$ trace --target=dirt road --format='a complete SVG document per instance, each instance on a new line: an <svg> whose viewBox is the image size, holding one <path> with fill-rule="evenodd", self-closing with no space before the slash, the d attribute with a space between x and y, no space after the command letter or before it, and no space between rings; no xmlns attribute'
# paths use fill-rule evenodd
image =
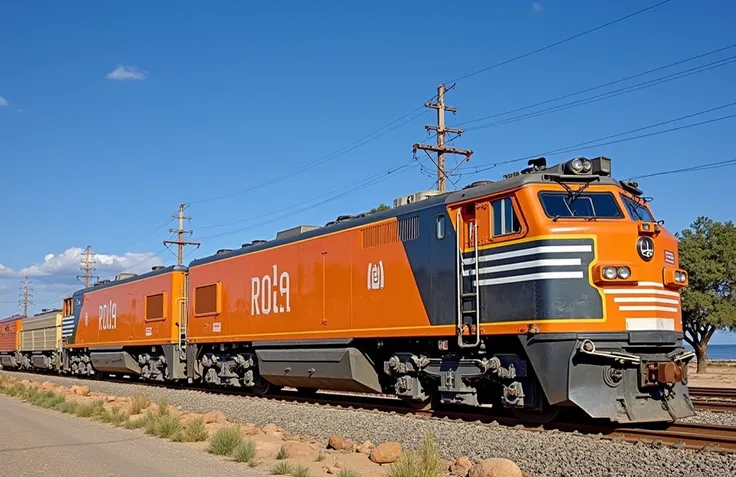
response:
<svg viewBox="0 0 736 477"><path fill-rule="evenodd" d="M268 475L267 469L256 469L198 451L186 445L147 436L139 431L130 431L36 407L4 396L0 396L0 477L37 477L41 476L70 477L181 477L185 476L256 477Z"/></svg>

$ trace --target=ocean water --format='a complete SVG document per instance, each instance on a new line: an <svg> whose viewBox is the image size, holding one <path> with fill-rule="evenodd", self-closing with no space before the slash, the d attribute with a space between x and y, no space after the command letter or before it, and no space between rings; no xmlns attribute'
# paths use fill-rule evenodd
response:
<svg viewBox="0 0 736 477"><path fill-rule="evenodd" d="M707 353L708 359L713 360L736 360L736 344L709 344L707 348ZM689 349L693 349L688 345L684 346Z"/></svg>

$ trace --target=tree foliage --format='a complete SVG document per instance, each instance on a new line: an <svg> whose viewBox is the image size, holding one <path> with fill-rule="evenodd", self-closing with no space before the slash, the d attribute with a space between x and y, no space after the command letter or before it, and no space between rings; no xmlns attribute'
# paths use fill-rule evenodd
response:
<svg viewBox="0 0 736 477"><path fill-rule="evenodd" d="M705 217L699 217L689 228L678 234L680 267L687 271L689 276L689 283L682 293L683 324L685 333L685 340L692 345L696 352L698 360L698 373L706 369L706 351L708 343L716 330L736 329L736 228L732 222L720 223Z"/></svg>
<svg viewBox="0 0 736 477"><path fill-rule="evenodd" d="M369 213L375 213L387 210L391 209L390 208L389 206L382 203L377 207L370 210Z"/></svg>

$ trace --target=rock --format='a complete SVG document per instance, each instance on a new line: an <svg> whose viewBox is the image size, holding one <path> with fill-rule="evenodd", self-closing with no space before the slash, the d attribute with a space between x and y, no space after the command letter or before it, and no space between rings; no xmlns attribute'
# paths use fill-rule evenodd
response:
<svg viewBox="0 0 736 477"><path fill-rule="evenodd" d="M466 477L469 471L473 466L472 462L465 456L462 456L457 459L457 461L450 466L449 469L450 474L455 477Z"/></svg>
<svg viewBox="0 0 736 477"><path fill-rule="evenodd" d="M389 464L395 462L400 456L402 452L401 444L394 442L387 442L379 445L370 453L370 460L375 463L382 464Z"/></svg>
<svg viewBox="0 0 736 477"><path fill-rule="evenodd" d="M286 431L282 428L274 424L270 423L262 427L262 432L267 435L274 437L283 438Z"/></svg>
<svg viewBox="0 0 736 477"><path fill-rule="evenodd" d="M209 435L213 435L218 431L223 428L227 426L227 423L223 423L213 422L214 423L205 424L205 428Z"/></svg>
<svg viewBox="0 0 736 477"><path fill-rule="evenodd" d="M71 389L72 394L80 396L86 396L90 394L90 392L89 387L85 386L81 386L73 385Z"/></svg>
<svg viewBox="0 0 736 477"><path fill-rule="evenodd" d="M39 389L43 391L55 389L55 385L54 384L47 381L45 381L40 385Z"/></svg>
<svg viewBox="0 0 736 477"><path fill-rule="evenodd" d="M205 424L211 424L216 423L221 424L226 422L226 419L223 413L216 410L206 412L203 417Z"/></svg>
<svg viewBox="0 0 736 477"><path fill-rule="evenodd" d="M361 445L356 448L357 452L364 454L369 455L371 452L375 447L371 441L364 441Z"/></svg>
<svg viewBox="0 0 736 477"><path fill-rule="evenodd" d="M323 465L322 470L328 474L333 475L337 475L340 471L340 469L334 467L324 466Z"/></svg>
<svg viewBox="0 0 736 477"><path fill-rule="evenodd" d="M284 443L280 448L285 451L290 458L312 458L316 455L317 451L315 447L310 444L299 442L293 441L289 441Z"/></svg>
<svg viewBox="0 0 736 477"><path fill-rule="evenodd" d="M500 458L492 458L483 461L471 467L468 474L469 477L522 477L522 473L518 466L511 460Z"/></svg>
<svg viewBox="0 0 736 477"><path fill-rule="evenodd" d="M116 396L105 396L103 400L107 403L113 403L117 401L118 400Z"/></svg>
<svg viewBox="0 0 736 477"><path fill-rule="evenodd" d="M242 424L240 428L241 435L246 436L252 436L263 435L264 433L259 427L253 424Z"/></svg>
<svg viewBox="0 0 736 477"><path fill-rule="evenodd" d="M337 434L330 435L328 442L328 447L337 450L344 450L351 451L354 445L352 440L345 438Z"/></svg>

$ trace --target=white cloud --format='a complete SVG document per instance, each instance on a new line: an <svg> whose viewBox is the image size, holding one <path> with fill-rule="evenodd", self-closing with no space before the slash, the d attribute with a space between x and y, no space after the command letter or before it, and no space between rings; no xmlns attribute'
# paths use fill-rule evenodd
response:
<svg viewBox="0 0 736 477"><path fill-rule="evenodd" d="M15 276L26 276L42 280L48 283L67 283L81 273L80 264L84 251L80 248L70 248L58 255L51 253L45 255L43 263L29 266L18 271ZM152 266L159 266L163 264L161 258L150 252L145 253L127 253L123 255L93 254L95 273L103 279L113 279L114 275L121 272L134 273L144 273L151 270Z"/></svg>
<svg viewBox="0 0 736 477"><path fill-rule="evenodd" d="M1 264L0 265L0 277L11 277L15 276L15 272L11 269Z"/></svg>
<svg viewBox="0 0 736 477"><path fill-rule="evenodd" d="M106 75L107 79L118 80L143 80L146 76L146 72L139 71L137 67L133 66L117 65L117 67L111 72Z"/></svg>
<svg viewBox="0 0 736 477"><path fill-rule="evenodd" d="M0 96L0 107L7 106L8 106L9 103L8 102L4 97Z"/></svg>
<svg viewBox="0 0 736 477"><path fill-rule="evenodd" d="M540 1L533 1L532 3L532 7L534 12L539 12L543 11L544 8Z"/></svg>

